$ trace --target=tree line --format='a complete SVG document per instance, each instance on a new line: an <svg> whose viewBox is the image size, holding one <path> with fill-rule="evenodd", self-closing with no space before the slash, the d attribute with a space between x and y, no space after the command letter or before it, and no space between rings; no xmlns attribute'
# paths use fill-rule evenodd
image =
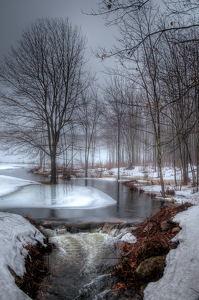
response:
<svg viewBox="0 0 199 300"><path fill-rule="evenodd" d="M175 175L177 166L181 168L183 182L187 185L189 168L191 168L193 183L198 185L199 147L199 102L198 79L198 27L193 14L193 6L197 11L197 3L188 1L167 2L167 9L173 10L167 17L163 16L151 1L124 1L111 1L99 1L99 12L91 14L113 14L112 19L106 25L117 25L119 33L116 46L110 51L100 48L95 55L102 60L114 56L117 60L116 68L107 70L106 83L98 88L93 76L87 71L84 53L86 45L86 39L78 27L73 27L68 19L45 19L37 20L30 29L23 33L17 49L12 48L9 54L2 63L0 77L2 86L1 93L1 148L37 155L49 157L51 162L51 182L56 184L56 161L58 156L63 156L63 163L73 165L73 159L77 153L82 153L86 178L89 161L94 165L96 153L100 146L107 149L107 162L111 166L117 166L119 179L119 166L126 164L143 164L152 163L159 172L163 196L165 193L162 166L168 164L173 166ZM189 16L184 12L190 12Z"/></svg>
<svg viewBox="0 0 199 300"><path fill-rule="evenodd" d="M95 52L97 57L101 56L103 60L113 56L118 60L117 68L107 72L112 76L122 76L126 81L126 91L129 96L129 90L132 95L128 104L130 115L134 120L127 123L132 124L137 136L151 153L150 158L158 166L163 196L165 194L162 170L162 163L169 160L174 166L174 174L176 163L181 169L183 181L186 185L188 181L188 165L191 168L193 183L198 185L198 159L199 155L198 138L198 24L197 15L199 7L197 1L164 1L165 6L164 13L151 1L135 1L131 0L109 1L108 6L106 1L102 0L99 4L99 9L97 13L92 10L92 14L106 15L106 26L117 25L118 31L117 45L108 51L103 48ZM120 104L120 116L123 106L123 98L117 97ZM196 171L193 165L197 166Z"/></svg>

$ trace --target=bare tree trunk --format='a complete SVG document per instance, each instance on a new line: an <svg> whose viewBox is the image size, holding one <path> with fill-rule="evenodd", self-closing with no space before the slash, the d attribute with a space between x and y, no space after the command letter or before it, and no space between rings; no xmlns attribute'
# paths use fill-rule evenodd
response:
<svg viewBox="0 0 199 300"><path fill-rule="evenodd" d="M93 139L92 144L92 170L94 168L95 154L95 142Z"/></svg>
<svg viewBox="0 0 199 300"><path fill-rule="evenodd" d="M120 122L118 119L118 143L117 147L118 145L117 150L117 160L118 174L118 180L120 180Z"/></svg>
<svg viewBox="0 0 199 300"><path fill-rule="evenodd" d="M65 161L65 171L67 172L68 161L67 154L67 148L66 148Z"/></svg>
<svg viewBox="0 0 199 300"><path fill-rule="evenodd" d="M164 183L162 171L162 155L161 151L160 140L158 139L157 143L158 157L158 161L159 173L160 177L161 189L162 196L165 197Z"/></svg>
<svg viewBox="0 0 199 300"><path fill-rule="evenodd" d="M51 154L51 182L52 184L56 184L56 148L54 145L53 150Z"/></svg>
<svg viewBox="0 0 199 300"><path fill-rule="evenodd" d="M43 154L41 149L40 151L40 169L42 169L43 159Z"/></svg>
<svg viewBox="0 0 199 300"><path fill-rule="evenodd" d="M72 146L71 159L71 168L73 171L73 149L74 145L73 147L74 142L72 142Z"/></svg>
<svg viewBox="0 0 199 300"><path fill-rule="evenodd" d="M43 155L43 171L45 171L45 152Z"/></svg>
<svg viewBox="0 0 199 300"><path fill-rule="evenodd" d="M199 120L197 121L196 134L196 140L197 148L196 146L197 150L196 158L197 162L197 190L198 192L199 178ZM198 120L199 114L199 89L197 85L197 110L196 115Z"/></svg>
<svg viewBox="0 0 199 300"><path fill-rule="evenodd" d="M176 167L175 154L175 150L174 153L174 158L173 162L174 166L174 178L175 186L177 186L176 172Z"/></svg>
<svg viewBox="0 0 199 300"><path fill-rule="evenodd" d="M88 138L88 134L87 127L86 125L85 136L85 175L86 179L88 176L88 165L89 153Z"/></svg>

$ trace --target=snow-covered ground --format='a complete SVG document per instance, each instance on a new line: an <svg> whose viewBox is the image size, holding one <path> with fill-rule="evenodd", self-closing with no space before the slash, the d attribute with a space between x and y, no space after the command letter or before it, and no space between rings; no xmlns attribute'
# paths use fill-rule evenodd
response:
<svg viewBox="0 0 199 300"><path fill-rule="evenodd" d="M35 245L38 241L43 244L44 237L39 230L29 223L30 222L18 215L4 212L0 212L0 300L26 300L31 298L24 293L15 285L15 281L8 268L8 266L13 269L16 274L21 277L23 276L26 270L25 267L25 258L28 254L28 251L24 248L29 244Z"/></svg>
<svg viewBox="0 0 199 300"><path fill-rule="evenodd" d="M175 192L174 196L166 197L165 200L171 201L171 200L177 203L181 203L188 202L194 204L199 204L199 192L196 192L194 188L190 185L180 187L176 187L171 185L169 186L165 186L165 190L167 189L176 191ZM145 191L143 192L150 193L160 195L161 187L160 185L150 185L146 186L141 184L139 184L139 187Z"/></svg>
<svg viewBox="0 0 199 300"><path fill-rule="evenodd" d="M195 300L199 299L199 284L198 282L199 274L199 205L191 207L186 211L182 212L176 215L173 220L178 223L183 229L172 239L180 243L177 248L170 251L166 258L166 266L163 277L159 281L152 283L148 284L148 285L144 292L144 300Z"/></svg>
<svg viewBox="0 0 199 300"><path fill-rule="evenodd" d="M26 180L21 179L9 176L0 175L0 196L3 196L11 193L16 191L21 187L32 184L40 184L37 182ZM31 165L25 164L12 164L0 163L0 170L7 170L19 168L22 168L30 166Z"/></svg>
<svg viewBox="0 0 199 300"><path fill-rule="evenodd" d="M144 292L144 300L195 300L199 299L199 286L198 282L199 274L199 199L199 192L195 192L195 189L191 186L191 182L188 186L176 187L171 183L174 182L174 172L172 168L165 167L163 171L164 180L170 181L170 185L166 185L164 189L174 189L176 194L171 197L167 198L167 200L175 199L177 203L189 202L196 205L183 212L177 214L173 220L180 223L178 224L183 228L175 237L173 240L179 242L179 246L175 249L171 250L167 256L166 261L166 266L163 277L159 281L148 284L148 285ZM158 174L152 168L145 169L142 167L134 167L133 170L126 170L122 167L119 174L126 179L139 179L137 185L146 192L159 194L161 189L160 185L149 185L151 181L157 179ZM117 178L117 169L113 169L109 170L104 170L102 174L103 180L108 175L113 180ZM179 168L177 171L177 180L181 180L181 174ZM91 174L95 174L92 170ZM150 177L150 181L146 180Z"/></svg>
<svg viewBox="0 0 199 300"><path fill-rule="evenodd" d="M3 300L21 300L30 299L27 295L20 290L15 284L15 281L8 268L8 266L13 269L18 276L22 277L25 272L25 258L28 254L28 251L24 248L29 244L35 245L39 241L43 244L44 237L39 230L38 230L25 219L18 215L4 212L0 212L0 299ZM36 182L16 178L8 176L0 175L0 196L6 195L16 191L21 187L26 185L35 184L39 184ZM0 169L10 169L22 167L22 165L0 164Z"/></svg>
<svg viewBox="0 0 199 300"><path fill-rule="evenodd" d="M144 300L195 300L199 298L199 287L198 283L199 273L199 205L196 205L183 212L176 215L174 221L179 222L182 229L175 237L175 241L179 241L179 246L175 249L171 250L167 256L166 262L166 266L163 277L158 281L154 283L150 283L145 290L144 295ZM25 270L24 257L28 253L23 247L29 243L34 244L38 239L41 243L44 240L42 234L26 220L20 216L3 212L0 212L0 283L1 289L0 300L19 300L31 299L16 287L14 279L8 270L7 266L11 267L17 275L22 276ZM0 193L9 193L24 185L32 184L32 182L4 176L0 176ZM193 188L189 187L182 187L182 191L176 191L175 199L179 202L184 202L186 201L199 204L199 193L193 193ZM142 186L147 191L151 190L160 192L160 186ZM132 177L132 172L134 178L139 174L140 167L135 167L128 177ZM171 169L165 167L165 178L173 177ZM139 178L147 176L143 174Z"/></svg>
<svg viewBox="0 0 199 300"><path fill-rule="evenodd" d="M160 195L161 192L161 188L160 184L156 184L156 181L159 181L158 172L155 172L153 168L149 166L147 167L140 166L136 166L131 170L126 170L126 168L120 168L120 175L122 179L120 181L136 179L138 181L134 185L143 190L147 193ZM185 186L174 186L174 172L173 168L163 167L163 177L166 182L165 190L175 190L175 195L166 198L167 201L173 200L178 203L189 202L193 204L199 204L199 194L191 185L191 181L189 185ZM113 168L109 170L102 168L96 169L89 169L89 175L94 176L101 172L101 180L117 180L117 176L118 172L117 168ZM176 168L176 179L180 184L181 176L180 168ZM190 174L190 179L191 180L191 172ZM151 183L152 180L153 186Z"/></svg>
<svg viewBox="0 0 199 300"><path fill-rule="evenodd" d="M128 170L124 167L120 167L120 177L123 179L127 179L138 178L143 179L147 178L154 179L158 179L158 172L154 170L155 169L150 166L146 167L140 166L134 166L132 170ZM107 169L105 168L99 168L95 169L90 169L88 170L88 174L92 176L93 175L94 177L96 173L101 174L101 179L107 179L107 175L108 176L114 180L117 178L118 173L118 169L116 168ZM163 171L162 169L164 179L167 180L174 180L174 169L172 168L167 167L163 167ZM181 179L181 173L179 168L176 168L176 179L179 180Z"/></svg>

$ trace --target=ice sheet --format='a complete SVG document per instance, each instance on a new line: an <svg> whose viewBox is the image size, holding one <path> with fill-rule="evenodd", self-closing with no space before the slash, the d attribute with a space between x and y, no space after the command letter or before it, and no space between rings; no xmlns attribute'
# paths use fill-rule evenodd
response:
<svg viewBox="0 0 199 300"><path fill-rule="evenodd" d="M17 168L16 165L10 164L4 164L0 163L0 170L12 169Z"/></svg>
<svg viewBox="0 0 199 300"><path fill-rule="evenodd" d="M3 196L11 193L16 191L21 187L28 185L35 184L39 184L38 182L30 181L8 176L0 175L0 196Z"/></svg>
<svg viewBox="0 0 199 300"><path fill-rule="evenodd" d="M104 207L116 204L116 201L112 198L98 189L91 187L84 187L68 185L60 184L56 185L35 185L24 187L19 191L12 194L6 196L0 197L0 207L41 207L58 208L62 207L70 209L70 208L85 209L92 209Z"/></svg>

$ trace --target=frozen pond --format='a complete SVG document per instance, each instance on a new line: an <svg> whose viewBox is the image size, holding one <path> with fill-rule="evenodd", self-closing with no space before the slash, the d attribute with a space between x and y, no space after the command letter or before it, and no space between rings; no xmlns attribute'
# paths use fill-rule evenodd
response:
<svg viewBox="0 0 199 300"><path fill-rule="evenodd" d="M100 208L112 205L116 205L116 201L112 198L103 192L95 188L91 187L76 186L68 184L60 184L54 185L41 184L33 185L29 185L21 188L17 191L8 195L0 197L0 206L3 207L35 207L39 208L43 207L50 208L56 208L79 209L91 209Z"/></svg>
<svg viewBox="0 0 199 300"><path fill-rule="evenodd" d="M118 182L95 179L72 179L69 181L60 179L58 185L39 184L22 187L17 191L5 196L0 197L0 210L21 214L23 216L28 214L37 219L51 219L71 221L95 221L120 219L130 221L139 222L152 213L164 203L157 200L153 200L145 194L132 193L125 186ZM33 181L44 181L49 179L39 175L28 173L26 169L20 168L6 170L0 170L0 175L10 176Z"/></svg>
<svg viewBox="0 0 199 300"><path fill-rule="evenodd" d="M40 184L32 184L32 181L44 181L49 179L39 175L28 173L26 169L20 168L16 169L0 170L0 175L11 176L10 178L1 177L1 196L5 190L11 193L0 197L0 210L19 214L24 216L30 214L34 219L51 220L64 220L64 223L71 224L75 227L82 223L86 224L91 222L112 221L125 220L130 223L139 222L156 210L163 203L157 200L153 200L144 194L133 193L120 183L111 181L92 179L83 179L59 180L58 185ZM106 296L107 290L117 279L109 275L109 266L114 266L117 262L117 254L114 243L118 241L114 234L104 234L97 232L72 234L68 232L59 236L59 231L47 229L50 240L57 245L57 249L53 251L49 257L51 276L46 278L46 284L51 287L46 296L46 300L68 299L73 300L79 300L108 299ZM28 180L27 185L22 187L24 181L15 178ZM118 232L118 237L123 230L129 230L124 228Z"/></svg>

